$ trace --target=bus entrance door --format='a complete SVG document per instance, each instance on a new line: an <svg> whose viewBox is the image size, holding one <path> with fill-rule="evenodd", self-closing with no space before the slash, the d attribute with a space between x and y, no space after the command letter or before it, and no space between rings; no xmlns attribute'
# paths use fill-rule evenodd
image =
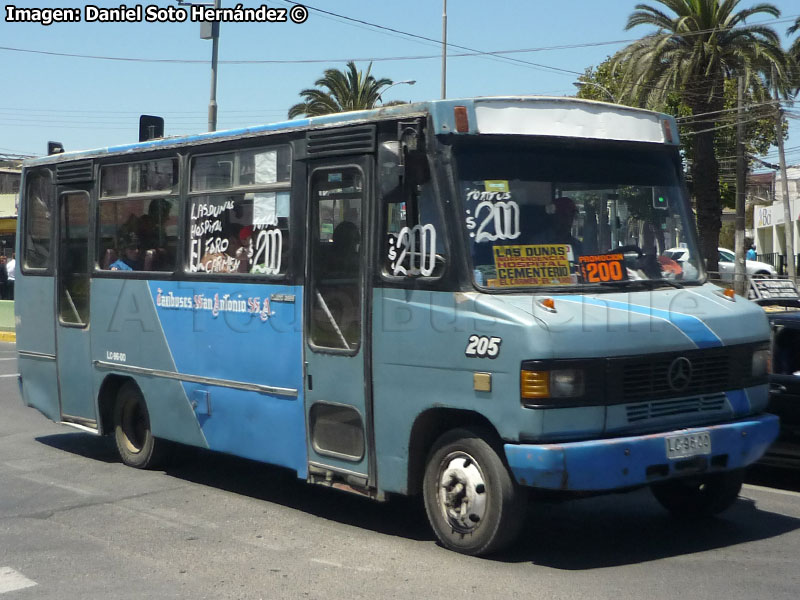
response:
<svg viewBox="0 0 800 600"><path fill-rule="evenodd" d="M89 194L83 190L61 193L58 199L58 260L56 273L57 315L56 350L62 421L97 429L97 424L90 366L91 362L89 323L89 237L90 225Z"/></svg>
<svg viewBox="0 0 800 600"><path fill-rule="evenodd" d="M371 158L317 161L309 164L308 276L305 294L307 343L305 353L306 368L305 397L308 431L309 474L312 479L335 478L363 491L371 484L370 465L371 408L369 398L371 388L366 358L369 354L366 317L369 313L365 288L367 202L371 169Z"/></svg>

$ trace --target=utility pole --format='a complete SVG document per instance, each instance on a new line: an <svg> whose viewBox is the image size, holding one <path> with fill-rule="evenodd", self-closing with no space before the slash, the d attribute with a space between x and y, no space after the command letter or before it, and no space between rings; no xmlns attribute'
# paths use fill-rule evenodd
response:
<svg viewBox="0 0 800 600"><path fill-rule="evenodd" d="M776 105L776 134L779 153L781 177L781 187L783 204L784 220L785 246L787 257L787 273L792 281L796 281L796 270L793 233L794 235L794 224L791 218L791 214L788 187L783 135L783 112L780 102L775 66L772 70L774 91Z"/></svg>
<svg viewBox="0 0 800 600"><path fill-rule="evenodd" d="M735 228L735 255L734 278L734 289L736 293L742 296L746 295L746 269L744 244L745 240L746 165L743 139L744 121L744 104L743 100L745 91L744 78L739 75L738 82L738 91L736 145L737 162L736 173L736 205Z"/></svg>
<svg viewBox="0 0 800 600"><path fill-rule="evenodd" d="M218 105L216 100L217 84L218 53L219 43L219 29L220 23L217 21L212 24L212 45L211 86L210 99L208 113L208 131L212 132L216 130ZM220 7L221 0L214 0L215 13Z"/></svg>
<svg viewBox="0 0 800 600"><path fill-rule="evenodd" d="M446 72L447 50L447 0L443 0L442 31L442 56L441 79L441 95L442 99L446 99Z"/></svg>
<svg viewBox="0 0 800 600"><path fill-rule="evenodd" d="M211 83L210 98L208 110L208 132L216 131L218 107L216 98L217 86L218 57L219 41L219 33L220 21L202 21L201 26L200 39L212 39ZM212 7L212 2L193 2L190 0L177 0L178 5L183 6L195 6ZM219 12L221 0L213 0L213 6L215 14Z"/></svg>

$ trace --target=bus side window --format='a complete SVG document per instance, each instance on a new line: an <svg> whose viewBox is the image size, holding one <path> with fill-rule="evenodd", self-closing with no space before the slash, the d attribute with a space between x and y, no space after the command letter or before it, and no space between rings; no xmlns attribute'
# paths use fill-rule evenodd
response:
<svg viewBox="0 0 800 600"><path fill-rule="evenodd" d="M27 269L44 269L48 268L52 238L52 230L54 198L54 188L49 170L32 171L26 175L25 194L25 235L23 241L23 266Z"/></svg>
<svg viewBox="0 0 800 600"><path fill-rule="evenodd" d="M431 176L424 157L415 161L409 160L406 169L406 180L399 198L389 197L385 207L386 221L383 273L391 277L438 277L442 275L446 261L445 233Z"/></svg>
<svg viewBox="0 0 800 600"><path fill-rule="evenodd" d="M104 270L123 271L174 271L177 251L177 203L176 199L160 198L150 199L138 198L109 200L101 199L99 203L99 222L100 230L99 267Z"/></svg>

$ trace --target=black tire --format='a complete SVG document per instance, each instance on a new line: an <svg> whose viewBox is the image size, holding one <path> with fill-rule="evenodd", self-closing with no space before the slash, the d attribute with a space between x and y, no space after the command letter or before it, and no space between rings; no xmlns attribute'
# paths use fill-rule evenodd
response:
<svg viewBox="0 0 800 600"><path fill-rule="evenodd" d="M155 438L152 434L149 415L144 397L136 384L129 381L122 386L118 392L113 414L115 442L120 456L123 463L134 468L145 469L156 468L163 460L165 441Z"/></svg>
<svg viewBox="0 0 800 600"><path fill-rule="evenodd" d="M433 446L427 460L423 483L423 496L428 519L439 541L447 548L467 555L484 555L496 552L510 545L517 537L524 522L527 502L527 496L514 480L501 457L502 449L489 441L494 438L487 432L465 429L454 429L442 435Z"/></svg>
<svg viewBox="0 0 800 600"><path fill-rule="evenodd" d="M744 478L743 469L697 477L667 481L651 485L651 490L656 499L660 504L674 515L689 518L697 518L708 517L718 514L730 507L737 499L741 490Z"/></svg>

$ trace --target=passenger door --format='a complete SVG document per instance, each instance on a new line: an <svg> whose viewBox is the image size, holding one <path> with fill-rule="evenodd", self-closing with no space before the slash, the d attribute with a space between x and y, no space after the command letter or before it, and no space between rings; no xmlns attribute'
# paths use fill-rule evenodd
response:
<svg viewBox="0 0 800 600"><path fill-rule="evenodd" d="M354 486L363 488L374 484L371 450L372 426L369 317L370 313L369 296L365 291L367 261L369 212L372 175L372 156L311 161L308 166L308 222L305 306L306 335L305 356L306 366L305 389L310 473L312 477L333 472Z"/></svg>
<svg viewBox="0 0 800 600"><path fill-rule="evenodd" d="M56 308L56 355L60 394L61 420L97 429L97 423L91 371L90 333L89 328L90 282L89 271L90 207L89 194L85 191L65 191L58 196L57 231Z"/></svg>

